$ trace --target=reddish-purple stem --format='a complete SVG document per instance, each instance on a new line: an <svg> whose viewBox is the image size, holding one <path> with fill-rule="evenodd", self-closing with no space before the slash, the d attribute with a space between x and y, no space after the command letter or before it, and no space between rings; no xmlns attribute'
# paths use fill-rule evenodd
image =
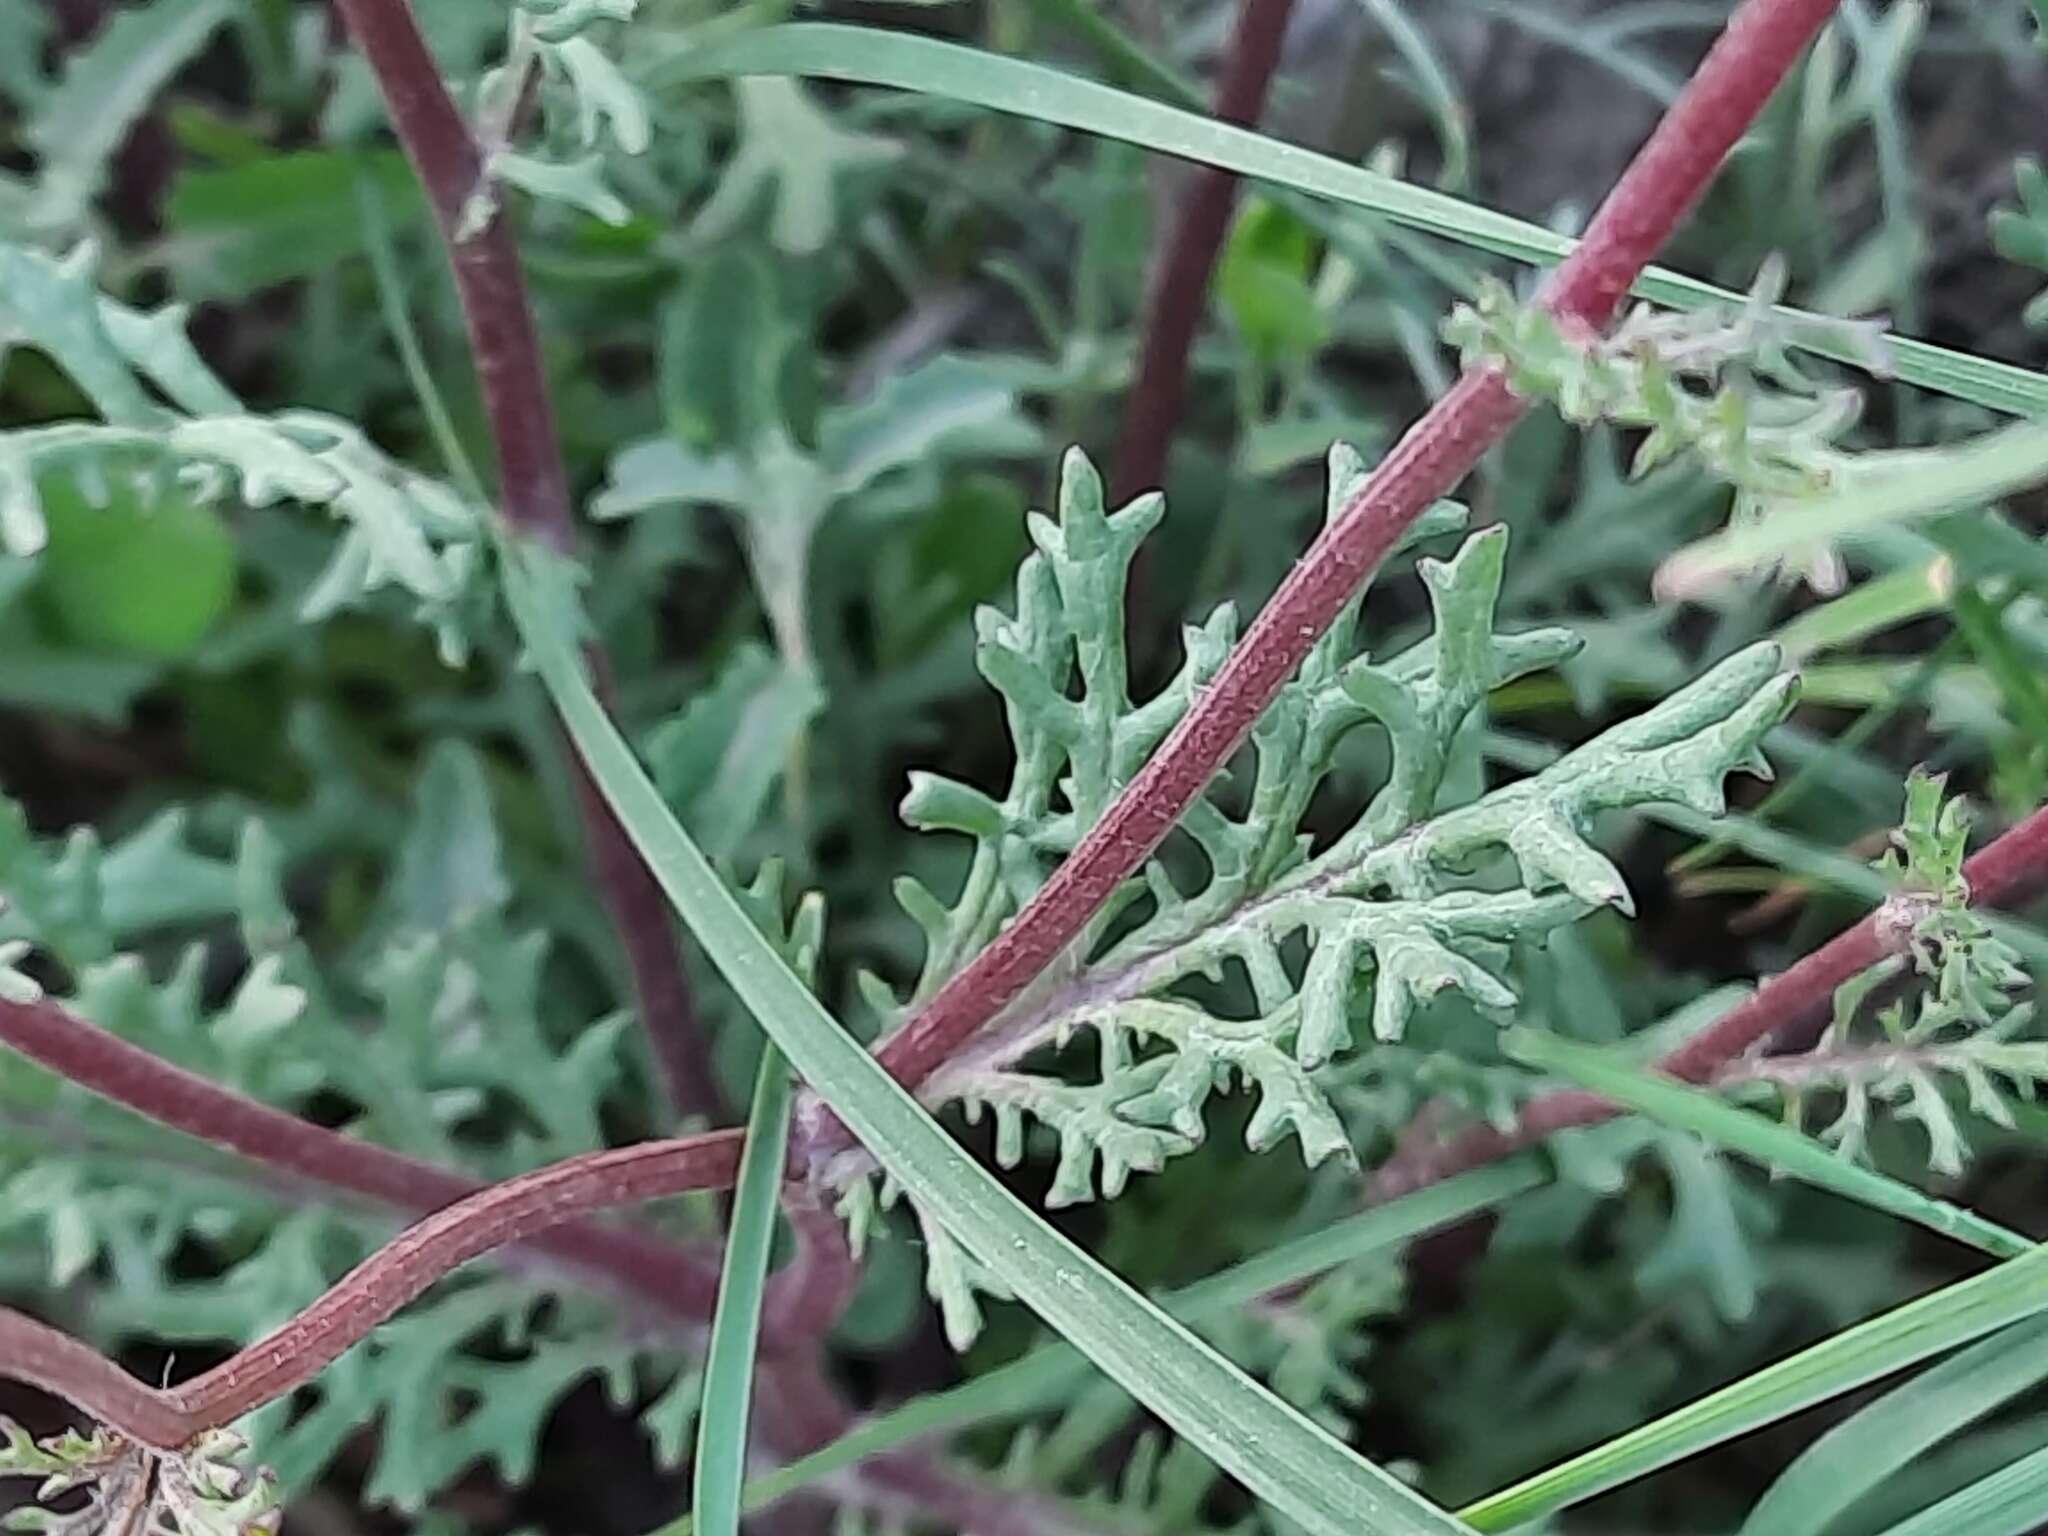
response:
<svg viewBox="0 0 2048 1536"><path fill-rule="evenodd" d="M736 1175L726 1137L705 1135L587 1154L496 1184L417 1222L370 1257L298 1315L214 1369L162 1394L188 1416L194 1432L230 1422L303 1384L443 1275L493 1248L554 1229L578 1214L688 1191L728 1186Z"/></svg>
<svg viewBox="0 0 2048 1536"><path fill-rule="evenodd" d="M1880 932L1880 909L1758 988L1749 998L1655 1063L1658 1071L1696 1084L1710 1080L1728 1063L1782 1031L1827 1010L1837 989L1893 951ZM1557 1131L1597 1123L1620 1113L1611 1103L1593 1094L1574 1090L1548 1094L1526 1105L1512 1131L1476 1126L1447 1142L1436 1142L1427 1120L1373 1179L1373 1196L1384 1201L1500 1158ZM2015 907L2048 886L2048 807L2037 811L1967 861L1963 870L1974 902L1992 906Z"/></svg>
<svg viewBox="0 0 2048 1536"><path fill-rule="evenodd" d="M1189 355L1215 263L1238 194L1239 177L1218 166L1193 168L1151 288L1138 371L1128 398L1112 481L1115 497L1123 500L1162 483L1168 448L1181 411ZM1242 0L1211 113L1217 120L1246 126L1255 123L1262 112L1293 7L1293 0Z"/></svg>
<svg viewBox="0 0 2048 1536"><path fill-rule="evenodd" d="M46 1001L27 1005L0 1001L0 1042L48 1069L139 1114L278 1170L415 1215L455 1205L482 1193L483 1185L385 1148L318 1127L188 1072ZM717 1282L716 1266L701 1254L628 1231L580 1223L540 1235L530 1246L559 1263L600 1279L605 1288L644 1299L669 1314L698 1324L709 1319ZM718 1147L726 1182L736 1175L738 1138L704 1138Z"/></svg>
<svg viewBox="0 0 2048 1536"><path fill-rule="evenodd" d="M398 138L425 188L448 252L497 452L502 515L509 526L565 554L575 552L577 535L539 344L513 237L473 134L442 81L406 0L335 0L335 6L380 84ZM572 755L579 812L597 885L625 953L641 1020L675 1111L715 1123L721 1112L707 1043L691 1001L669 910L651 875L580 761ZM601 694L608 694L609 667L593 645L590 661Z"/></svg>
<svg viewBox="0 0 2048 1536"><path fill-rule="evenodd" d="M205 1430L226 1424L302 1385L449 1271L494 1248L542 1233L584 1212L729 1183L735 1175L723 1137L700 1137L588 1154L491 1186L424 1218L381 1248L295 1317L211 1371L171 1389L150 1389L85 1346L26 1318L0 1309L0 1370L63 1395L132 1440L164 1450L177 1450Z"/></svg>
<svg viewBox="0 0 2048 1536"><path fill-rule="evenodd" d="M1214 681L1102 818L1004 931L881 1048L881 1058L902 1081L919 1083L1057 957L1122 883L1133 875L1244 738L1280 687L1406 528L1433 501L1447 493L1526 409L1495 369L1469 371L1400 441L1282 584ZM1546 284L1541 301L1563 320L1590 328L1604 325L1635 278L1701 193L1709 178L1833 8L1833 0L1744 0L1686 88L1602 205L1581 243ZM807 1116L813 1160L849 1145L843 1127L814 1113Z"/></svg>

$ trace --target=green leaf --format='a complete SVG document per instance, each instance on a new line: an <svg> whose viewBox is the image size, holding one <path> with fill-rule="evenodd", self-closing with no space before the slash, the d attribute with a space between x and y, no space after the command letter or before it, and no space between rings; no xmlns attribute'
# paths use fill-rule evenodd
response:
<svg viewBox="0 0 2048 1536"><path fill-rule="evenodd" d="M1766 506L1762 519L1734 527L1680 550L1666 561L1656 577L1659 590L1667 596L1693 596L1735 577L1892 524L1979 505L2048 479L2048 424L2012 426L1956 446L1867 453L1846 460L1837 490Z"/></svg>
<svg viewBox="0 0 2048 1536"><path fill-rule="evenodd" d="M460 927L479 914L500 909L511 893L482 759L465 743L445 740L431 751L415 792L413 823L401 846L387 897L400 930L412 933L442 933Z"/></svg>
<svg viewBox="0 0 2048 1536"><path fill-rule="evenodd" d="M49 543L42 556L41 595L61 631L80 645L117 654L172 660L192 654L233 603L238 577L235 541L220 514L171 487L149 488L119 473L100 477L97 498L70 476L46 478L38 487Z"/></svg>
<svg viewBox="0 0 2048 1536"><path fill-rule="evenodd" d="M513 151L501 150L490 159L491 176L517 187L540 200L558 203L593 215L606 224L622 226L631 220L631 210L604 179L602 157L594 152L571 161L551 161ZM477 213L473 209L465 213L465 224Z"/></svg>
<svg viewBox="0 0 2048 1536"><path fill-rule="evenodd" d="M1315 233L1290 213L1262 199L1249 199L1234 223L1220 256L1216 280L1217 292L1254 354L1267 363L1309 356L1322 341L1328 326L1310 284L1314 269Z"/></svg>
<svg viewBox="0 0 2048 1536"><path fill-rule="evenodd" d="M750 77L734 83L739 116L740 148L726 165L716 193L701 208L689 231L692 239L707 242L724 239L745 219L764 190L774 189L770 236L776 248L790 255L810 255L824 248L837 223L838 179L863 167L894 159L898 147L888 139L839 129L794 80Z"/></svg>
<svg viewBox="0 0 2048 1536"><path fill-rule="evenodd" d="M1289 1288L1317 1274L1461 1220L1543 1184L1541 1164L1525 1156L1453 1178L1274 1247L1223 1272L1157 1299L1159 1307L1182 1322L1198 1324L1237 1313L1262 1297ZM1092 1376L1089 1360L1068 1343L1050 1342L1022 1358L954 1388L920 1397L867 1421L831 1443L749 1483L744 1506L750 1512L875 1455L937 1433L957 1434L971 1428L1021 1418L1068 1400ZM664 1528L657 1536L689 1536L691 1526L686 1520Z"/></svg>
<svg viewBox="0 0 2048 1536"><path fill-rule="evenodd" d="M1500 1531L1537 1519L1995 1331L2048 1309L2048 1246L2036 1246L2025 1255L1850 1328L1675 1411L1464 1508L1459 1515L1480 1531Z"/></svg>
<svg viewBox="0 0 2048 1536"><path fill-rule="evenodd" d="M1689 1131L1758 1160L1769 1168L1929 1228L2002 1259L2029 1253L2034 1246L2028 1238L1841 1157L1817 1141L1789 1127L1720 1100L1707 1091L1629 1065L1600 1050L1528 1028L1517 1028L1504 1037L1503 1048L1518 1061L1559 1075L1662 1124Z"/></svg>
<svg viewBox="0 0 2048 1536"><path fill-rule="evenodd" d="M825 698L815 676L787 665L763 647L749 642L736 647L709 688L695 696L679 715L653 730L647 741L648 764L665 798L712 857L732 857L758 827L788 763L791 749L823 708Z"/></svg>
<svg viewBox="0 0 2048 1536"><path fill-rule="evenodd" d="M1827 1431L1782 1472L1750 1512L1738 1536L1822 1536L1838 1516L1869 1491L1940 1443L2048 1377L2048 1319L2037 1318L1987 1337L1891 1391ZM1938 1528L1976 1533L1974 1524Z"/></svg>
<svg viewBox="0 0 2048 1536"><path fill-rule="evenodd" d="M423 220L426 209L409 166L397 151L300 150L213 171L182 170L172 187L165 214L170 233L161 250L180 296L190 299L240 298L260 289L326 270L364 250L367 232L360 214L358 182L366 179L398 232Z"/></svg>
<svg viewBox="0 0 2048 1536"><path fill-rule="evenodd" d="M11 100L19 112L31 109L51 89L42 72L45 41L55 16L44 7L20 0L16 3L0 5L0 93Z"/></svg>
<svg viewBox="0 0 2048 1536"><path fill-rule="evenodd" d="M1969 1486L1887 1530L1881 1536L2028 1536L2048 1520L2048 1448L2044 1448Z"/></svg>
<svg viewBox="0 0 2048 1536"><path fill-rule="evenodd" d="M534 606L528 561L546 556L512 548L506 558L507 589L526 644L592 774L677 909L775 1043L892 1177L979 1263L1142 1403L1283 1515L1313 1533L1446 1533L1464 1527L1265 1391L1036 1216L958 1146L895 1080L830 1017L759 933L665 806L581 676L571 640L546 624Z"/></svg>
<svg viewBox="0 0 2048 1536"><path fill-rule="evenodd" d="M693 1519L705 1536L738 1536L742 1491L750 1443L750 1408L760 1316L778 1210L794 1093L787 1062L772 1046L765 1050L759 1067L726 1242L723 1269L706 1358L693 1480Z"/></svg>
<svg viewBox="0 0 2048 1536"><path fill-rule="evenodd" d="M1019 413L1015 390L979 359L956 354L944 354L885 380L870 398L849 408L828 412L820 426L819 454L838 496L850 496L889 471L928 462L940 452L1014 455L1034 452L1039 435Z"/></svg>
<svg viewBox="0 0 2048 1536"><path fill-rule="evenodd" d="M75 56L59 85L43 96L23 128L24 137L40 159L33 221L45 228L62 228L79 222L99 187L108 163L141 113L234 9L234 0L153 0L150 4L113 8L101 32Z"/></svg>
<svg viewBox="0 0 2048 1536"><path fill-rule="evenodd" d="M1206 117L1032 63L905 33L826 23L790 23L673 55L648 69L649 81L666 86L700 79L784 75L837 79L922 92L1108 137L1367 210L1411 227L1526 262L1548 263L1567 255L1576 242L1539 226ZM1900 379L2015 415L2048 414L2048 376L1904 338L1884 342ZM1633 290L1646 299L1684 309L1741 301L1740 295L1661 268L1650 268ZM1818 332L1804 343L1810 349L1854 363L1861 360ZM1786 310L1787 317L1825 327L1828 318Z"/></svg>

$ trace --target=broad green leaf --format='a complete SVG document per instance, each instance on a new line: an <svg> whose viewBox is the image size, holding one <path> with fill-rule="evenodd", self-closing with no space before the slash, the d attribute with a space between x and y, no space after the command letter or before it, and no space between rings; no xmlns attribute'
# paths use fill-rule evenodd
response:
<svg viewBox="0 0 2048 1536"><path fill-rule="evenodd" d="M328 269L363 251L367 234L359 202L358 182L367 180L397 229L418 223L426 212L409 166L395 150L370 154L337 150L300 150L220 170L182 172L173 185L166 212L170 234L160 249L180 296L192 299L239 298L266 287Z"/></svg>
<svg viewBox="0 0 2048 1536"><path fill-rule="evenodd" d="M1311 355L1323 339L1328 326L1312 289L1315 238L1313 232L1290 212L1262 199L1251 199L1241 209L1221 252L1216 277L1217 292L1254 354L1269 363Z"/></svg>
<svg viewBox="0 0 2048 1536"><path fill-rule="evenodd" d="M789 761L789 753L826 702L815 676L787 664L759 645L747 643L736 649L710 687L696 695L679 715L655 729L647 743L648 762L665 798L712 857L731 857L757 828Z"/></svg>
<svg viewBox="0 0 2048 1536"><path fill-rule="evenodd" d="M1883 1533L1882 1536L2028 1536L2048 1521L2048 1448L2044 1448L1965 1488Z"/></svg>
<svg viewBox="0 0 2048 1536"><path fill-rule="evenodd" d="M1466 1218L1544 1184L1540 1162L1524 1156L1455 1177L1275 1247L1214 1276L1158 1298L1159 1307L1182 1322L1197 1323L1236 1313L1260 1299L1336 1266ZM1039 1346L1024 1357L955 1388L923 1396L869 1420L824 1447L752 1481L746 1489L745 1509L754 1510L870 1457L934 1434L956 1434L976 1426L1011 1421L1060 1405L1091 1377L1092 1367L1070 1344L1055 1342ZM656 1536L692 1536L688 1519L664 1528Z"/></svg>
<svg viewBox="0 0 2048 1536"><path fill-rule="evenodd" d="M152 496L126 476L106 475L93 487L70 477L48 476L38 484L48 543L42 555L41 594L57 627L74 642L91 650L170 661L190 655L232 605L237 585L237 555L233 537L221 514L168 485Z"/></svg>
<svg viewBox="0 0 2048 1536"><path fill-rule="evenodd" d="M1368 210L1417 229L1522 261L1548 264L1568 254L1575 242L1540 226L1265 136L1030 62L904 33L835 24L793 22L677 54L648 67L647 78L661 87L702 79L781 75L836 79L921 92L1093 133ZM1895 336L1885 343L1900 379L2015 415L2048 414L2048 378L2020 368ZM1741 295L1661 268L1650 268L1634 287L1639 296L1680 309L1741 303ZM1858 363L1823 334L1809 340L1812 349Z"/></svg>
<svg viewBox="0 0 2048 1536"><path fill-rule="evenodd" d="M400 846L387 897L399 928L413 933L442 933L457 928L480 913L496 910L508 900L511 890L483 763L475 749L459 741L446 741L431 751L416 790L412 826Z"/></svg>
<svg viewBox="0 0 2048 1536"><path fill-rule="evenodd" d="M1985 1338L1888 1393L1823 1434L1782 1473L1752 1509L1738 1536L1822 1536L1837 1517L1873 1488L1932 1448L2048 1377L2048 1319L2037 1318Z"/></svg>
<svg viewBox="0 0 2048 1536"><path fill-rule="evenodd" d="M98 189L108 163L141 113L234 9L234 0L152 0L151 4L110 8L105 26L76 56L57 88L43 95L24 127L24 137L40 158L34 221L52 229L79 221Z"/></svg>
<svg viewBox="0 0 2048 1536"><path fill-rule="evenodd" d="M1309 1532L1340 1536L1458 1532L1465 1527L1288 1407L1037 1217L955 1143L907 1091L831 1018L761 935L665 806L581 675L571 639L537 606L529 560L548 558L532 550L510 549L505 562L507 590L526 645L586 765L676 908L777 1046L883 1167L975 1259L1131 1394L1274 1509Z"/></svg>
<svg viewBox="0 0 2048 1536"><path fill-rule="evenodd" d="M764 1052L758 1071L725 1249L723 1269L706 1358L693 1481L693 1518L705 1536L737 1536L749 1443L749 1425L756 1345L782 1183L794 1094L788 1064L772 1046Z"/></svg>
<svg viewBox="0 0 2048 1536"><path fill-rule="evenodd" d="M1844 1158L1800 1131L1722 1100L1703 1090L1616 1060L1606 1052L1533 1029L1516 1028L1504 1040L1505 1050L1518 1061L1563 1076L1628 1109L1753 1157L1770 1168L1921 1225L2002 1259L2029 1253L2034 1245L2024 1236Z"/></svg>

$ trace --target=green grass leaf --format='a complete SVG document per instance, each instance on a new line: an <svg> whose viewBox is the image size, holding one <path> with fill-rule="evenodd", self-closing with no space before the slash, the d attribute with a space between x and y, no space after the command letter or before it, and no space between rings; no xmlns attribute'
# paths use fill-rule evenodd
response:
<svg viewBox="0 0 2048 1536"><path fill-rule="evenodd" d="M2026 1536L2048 1520L2048 1448L2042 1449L1965 1488L1886 1531L1881 1536Z"/></svg>
<svg viewBox="0 0 2048 1536"><path fill-rule="evenodd" d="M1760 521L1744 523L1679 550L1658 571L1657 586L1666 596L1693 596L1741 575L1884 526L1978 505L2029 487L2048 477L2048 424L2031 423L2007 428L1956 446L1865 455L1849 460L1838 488L1824 495L1776 503Z"/></svg>
<svg viewBox="0 0 2048 1536"><path fill-rule="evenodd" d="M1263 1297L1348 1261L1461 1220L1542 1185L1547 1180L1540 1160L1526 1156L1462 1175L1277 1246L1223 1272L1159 1298L1158 1307L1183 1322L1196 1323L1231 1314ZM746 1489L744 1508L752 1511L871 1457L936 1434L955 1435L974 1427L1020 1419L1068 1400L1093 1372L1088 1360L1069 1344L1053 1342L955 1388L919 1397L872 1419L808 1455L755 1479ZM693 1523L686 1519L663 1528L656 1536L692 1536Z"/></svg>
<svg viewBox="0 0 2048 1536"><path fill-rule="evenodd" d="M1982 1340L1881 1397L1816 1440L1776 1480L1750 1512L1738 1536L1819 1536L1855 1501L1939 1443L2048 1377L2048 1319L2036 1318Z"/></svg>
<svg viewBox="0 0 2048 1536"><path fill-rule="evenodd" d="M1603 1097L1665 1125L1692 1132L1803 1181L1918 1224L2000 1258L2013 1258L2033 1251L2028 1238L1844 1158L1807 1135L1692 1086L1615 1060L1609 1053L1529 1028L1516 1028L1503 1040L1507 1054L1524 1063L1567 1078Z"/></svg>
<svg viewBox="0 0 2048 1536"><path fill-rule="evenodd" d="M696 80L777 74L827 78L921 92L1088 132L1365 209L1401 224L1520 261L1548 264L1568 254L1575 242L1540 226L1189 111L1026 61L898 32L828 23L795 23L770 27L663 59L648 68L648 83L662 88ZM1898 378L2014 415L2048 414L2048 376L1895 336L1886 342ZM1682 309L1743 302L1738 294L1667 270L1651 267L1634 288L1640 297ZM1818 333L1807 341L1812 349L1854 364L1862 360Z"/></svg>
<svg viewBox="0 0 2048 1536"><path fill-rule="evenodd" d="M697 1529L709 1536L737 1536L747 1456L755 1352L788 1144L794 1090L786 1060L773 1047L765 1049L757 1074L707 1354L693 1480L693 1512Z"/></svg>
<svg viewBox="0 0 2048 1536"><path fill-rule="evenodd" d="M1016 1296L1170 1426L1277 1511L1307 1531L1337 1535L1437 1536L1468 1529L1283 1403L1036 1216L958 1146L905 1089L829 1016L763 937L665 806L580 671L565 611L543 600L528 562L550 558L537 550L506 549L505 585L525 644L589 770L670 899L726 978L799 1073L846 1122L881 1166Z"/></svg>
<svg viewBox="0 0 2048 1536"><path fill-rule="evenodd" d="M1859 1324L1694 1402L1459 1510L1459 1515L1480 1532L1501 1531L1541 1517L1679 1461L2048 1309L2048 1247L2035 1247L2028 1254Z"/></svg>

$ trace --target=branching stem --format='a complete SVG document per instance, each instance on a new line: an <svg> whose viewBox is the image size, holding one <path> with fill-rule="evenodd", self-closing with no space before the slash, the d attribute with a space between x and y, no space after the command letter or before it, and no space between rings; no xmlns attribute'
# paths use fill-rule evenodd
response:
<svg viewBox="0 0 2048 1536"><path fill-rule="evenodd" d="M1828 1010L1836 989L1896 950L1885 935L1885 909L1878 910L1760 987L1752 996L1655 1063L1658 1071L1693 1083L1706 1082L1758 1044ZM1610 1119L1620 1111L1598 1095L1576 1090L1548 1094L1529 1103L1510 1132L1479 1125L1446 1142L1436 1141L1427 1124L1377 1174L1372 1188L1375 1199L1390 1199L1499 1158L1555 1132ZM2048 807L2038 810L1965 863L1964 876L1975 903L2003 907L2017 906L2048 886Z"/></svg>
<svg viewBox="0 0 2048 1536"><path fill-rule="evenodd" d="M456 1205L481 1193L484 1187L452 1172L307 1122L199 1077L45 1000L34 1004L0 1003L0 1042L53 1072L163 1125L215 1144L274 1170L414 1215ZM717 1282L717 1266L709 1256L628 1231L577 1223L538 1236L532 1246L558 1264L597 1279L603 1289L644 1300L695 1325L707 1321ZM731 1171L737 1168L737 1138L722 1155Z"/></svg>
<svg viewBox="0 0 2048 1536"><path fill-rule="evenodd" d="M713 1136L652 1143L580 1156L486 1188L418 1222L380 1249L298 1315L206 1374L168 1390L147 1387L87 1347L20 1315L0 1309L0 1357L5 1373L58 1393L133 1441L171 1451L301 1386L446 1273L495 1247L538 1234L583 1213L679 1192L730 1184L735 1174L725 1138Z"/></svg>
<svg viewBox="0 0 2048 1536"><path fill-rule="evenodd" d="M1404 436L1285 580L1207 690L1069 857L1002 933L881 1048L882 1060L905 1082L919 1083L1011 1001L1081 933L1092 916L1141 865L1233 752L1336 615L1422 510L1451 489L1527 409L1496 369L1470 371ZM1604 202L1579 247L1551 276L1541 300L1560 319L1594 328L1604 326L1634 279L1703 191L1707 181L1833 8L1833 0L1744 0L1680 97ZM848 1137L829 1117L809 1115L812 1163L846 1149Z"/></svg>

